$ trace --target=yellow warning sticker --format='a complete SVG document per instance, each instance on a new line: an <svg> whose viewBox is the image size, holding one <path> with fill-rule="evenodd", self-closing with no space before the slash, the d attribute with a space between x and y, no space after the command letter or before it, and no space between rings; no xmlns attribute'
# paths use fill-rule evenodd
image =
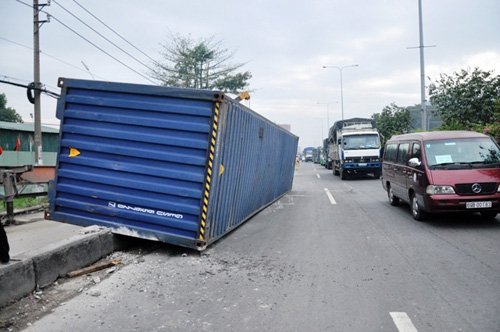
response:
<svg viewBox="0 0 500 332"><path fill-rule="evenodd" d="M81 154L79 150L74 148L70 147L70 151L68 157L75 157Z"/></svg>

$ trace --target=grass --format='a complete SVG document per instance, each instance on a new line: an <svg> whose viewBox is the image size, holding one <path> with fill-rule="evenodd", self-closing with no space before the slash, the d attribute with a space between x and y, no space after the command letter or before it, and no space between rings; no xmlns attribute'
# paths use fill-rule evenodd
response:
<svg viewBox="0 0 500 332"><path fill-rule="evenodd" d="M34 198L36 197L19 198L14 200L14 209L22 209L48 203L48 197L46 196L41 196L39 197ZM6 205L4 201L0 206L0 212L5 212L6 210Z"/></svg>

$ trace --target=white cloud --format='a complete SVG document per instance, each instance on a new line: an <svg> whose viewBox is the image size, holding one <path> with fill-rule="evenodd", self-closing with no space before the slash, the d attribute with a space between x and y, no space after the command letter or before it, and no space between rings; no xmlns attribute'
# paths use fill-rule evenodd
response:
<svg viewBox="0 0 500 332"><path fill-rule="evenodd" d="M373 32L360 38L357 38L352 41L353 47L359 51L365 50L373 45L381 47L389 42L393 42L404 35L405 31L399 27L391 27L387 28Z"/></svg>
<svg viewBox="0 0 500 332"><path fill-rule="evenodd" d="M495 70L495 72L498 76L500 73L500 53L493 51L489 51L466 56L462 58L466 66L472 68L478 67L482 70L486 71L491 70Z"/></svg>

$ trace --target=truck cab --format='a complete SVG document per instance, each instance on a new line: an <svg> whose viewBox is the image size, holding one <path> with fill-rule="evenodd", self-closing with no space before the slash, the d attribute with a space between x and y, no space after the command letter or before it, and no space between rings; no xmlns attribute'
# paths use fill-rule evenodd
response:
<svg viewBox="0 0 500 332"><path fill-rule="evenodd" d="M381 149L380 136L376 128L375 120L370 119L354 118L346 120L337 121L330 130L329 139L329 150L334 175L339 175L343 181L350 175L365 174L371 173L376 179L380 178L381 172Z"/></svg>

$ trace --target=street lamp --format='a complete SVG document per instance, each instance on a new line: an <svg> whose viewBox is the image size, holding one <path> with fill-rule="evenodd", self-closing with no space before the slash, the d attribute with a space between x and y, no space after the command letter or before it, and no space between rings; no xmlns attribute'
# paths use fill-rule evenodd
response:
<svg viewBox="0 0 500 332"><path fill-rule="evenodd" d="M89 67L87 66L85 62L81 61L81 62L85 68L91 76L94 81L95 79L91 72L90 71Z"/></svg>
<svg viewBox="0 0 500 332"><path fill-rule="evenodd" d="M323 66L323 68L334 68L339 70L340 74L341 95L341 104L342 116L342 120L344 120L344 116L343 101L343 88L342 75L342 71L344 68L353 67L358 67L358 64L354 64L356 65L349 65L341 67L335 66Z"/></svg>

